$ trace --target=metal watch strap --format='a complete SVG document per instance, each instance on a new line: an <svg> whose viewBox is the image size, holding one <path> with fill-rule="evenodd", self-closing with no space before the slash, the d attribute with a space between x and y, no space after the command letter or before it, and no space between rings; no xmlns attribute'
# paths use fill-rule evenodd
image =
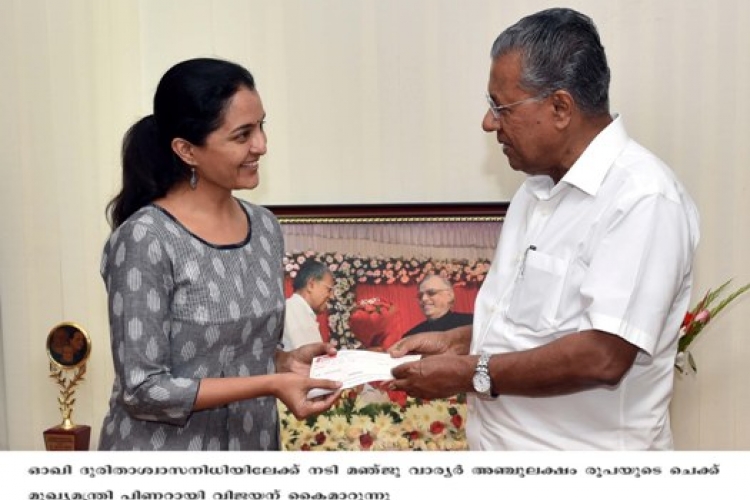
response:
<svg viewBox="0 0 750 500"><path fill-rule="evenodd" d="M481 352L475 370L475 377L481 377L485 379L489 385L488 389L484 392L480 391L476 391L478 396L483 399L492 399L497 396L492 389L492 382L489 371L489 367L488 365L491 354L487 352Z"/></svg>
<svg viewBox="0 0 750 500"><path fill-rule="evenodd" d="M487 352L481 352L480 356L477 364L476 371L482 371L489 374L489 369L488 365L491 354Z"/></svg>

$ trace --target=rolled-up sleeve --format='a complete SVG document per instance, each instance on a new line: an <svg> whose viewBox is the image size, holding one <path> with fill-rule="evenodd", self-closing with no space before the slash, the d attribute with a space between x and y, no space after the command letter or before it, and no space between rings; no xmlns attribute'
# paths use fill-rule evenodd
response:
<svg viewBox="0 0 750 500"><path fill-rule="evenodd" d="M174 287L172 264L159 236L152 226L135 220L120 227L106 245L102 265L102 273L107 289L113 360L121 404L132 418L184 425L191 413L199 386L199 379L175 377L172 372L170 337L172 330L170 310Z"/></svg>

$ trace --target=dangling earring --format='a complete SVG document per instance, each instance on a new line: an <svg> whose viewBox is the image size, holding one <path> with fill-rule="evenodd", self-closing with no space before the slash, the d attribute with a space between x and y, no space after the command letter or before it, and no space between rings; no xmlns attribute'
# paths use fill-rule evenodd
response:
<svg viewBox="0 0 750 500"><path fill-rule="evenodd" d="M191 189L194 190L197 188L198 180L198 175L195 168L191 168L191 173L189 183Z"/></svg>

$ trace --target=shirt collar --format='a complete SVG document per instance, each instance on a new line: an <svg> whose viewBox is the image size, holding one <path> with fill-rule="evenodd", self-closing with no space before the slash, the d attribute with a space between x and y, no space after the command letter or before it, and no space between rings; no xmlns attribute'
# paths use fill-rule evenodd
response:
<svg viewBox="0 0 750 500"><path fill-rule="evenodd" d="M630 140L620 116L615 114L612 122L599 133L563 177L561 182L574 186L592 196L596 194L608 172L617 158Z"/></svg>
<svg viewBox="0 0 750 500"><path fill-rule="evenodd" d="M316 314L307 301L299 294L295 292L291 295L292 300L293 300L301 304L304 304L304 307L307 313L313 317L314 317L318 316Z"/></svg>

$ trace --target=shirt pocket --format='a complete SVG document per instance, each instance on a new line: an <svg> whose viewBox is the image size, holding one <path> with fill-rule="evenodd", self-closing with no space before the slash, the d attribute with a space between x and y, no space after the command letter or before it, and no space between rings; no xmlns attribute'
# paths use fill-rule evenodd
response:
<svg viewBox="0 0 750 500"><path fill-rule="evenodd" d="M568 267L567 261L554 256L530 249L526 253L513 288L508 307L507 314L507 319L520 327L530 329L529 333L546 334L556 330L558 323L557 316L562 294L562 289Z"/></svg>

